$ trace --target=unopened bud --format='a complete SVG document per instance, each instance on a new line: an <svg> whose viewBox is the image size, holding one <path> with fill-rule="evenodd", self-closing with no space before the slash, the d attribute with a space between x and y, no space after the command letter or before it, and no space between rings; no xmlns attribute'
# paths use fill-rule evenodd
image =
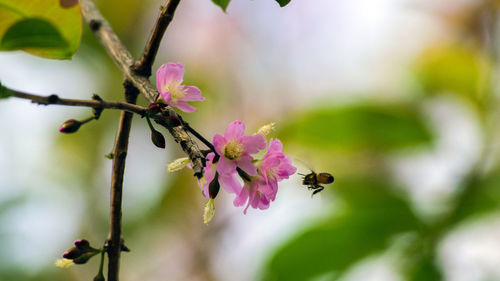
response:
<svg viewBox="0 0 500 281"><path fill-rule="evenodd" d="M92 247L90 247L90 243L85 239L80 239L82 240L76 240L74 243L76 247L77 248L81 250L88 250Z"/></svg>
<svg viewBox="0 0 500 281"><path fill-rule="evenodd" d="M62 257L65 259L71 259L69 260L79 257L81 255L81 251L75 247L68 249L63 255Z"/></svg>
<svg viewBox="0 0 500 281"><path fill-rule="evenodd" d="M86 252L78 257L73 259L73 262L76 264L84 264L91 258L99 253L100 252L92 251L90 252Z"/></svg>
<svg viewBox="0 0 500 281"><path fill-rule="evenodd" d="M218 179L218 173L216 173L214 178L213 180L209 185L209 197L212 199L216 198L217 195L220 189L220 185Z"/></svg>
<svg viewBox="0 0 500 281"><path fill-rule="evenodd" d="M93 280L94 281L105 281L105 277L101 274L103 273L99 274L96 276L95 277Z"/></svg>
<svg viewBox="0 0 500 281"><path fill-rule="evenodd" d="M175 160L168 165L167 167L167 171L169 172L173 172L178 171L184 168L190 163L190 159L188 157L184 157Z"/></svg>
<svg viewBox="0 0 500 281"><path fill-rule="evenodd" d="M159 132L155 130L152 130L151 133L151 139L154 145L160 148L164 148L166 147L165 140L164 136Z"/></svg>
<svg viewBox="0 0 500 281"><path fill-rule="evenodd" d="M148 106L148 110L152 113L154 114L160 112L161 110L161 108L159 104L157 103L152 103Z"/></svg>
<svg viewBox="0 0 500 281"><path fill-rule="evenodd" d="M261 135L265 136L271 133L275 128L275 123L273 122L268 124L267 124L258 129L257 134L263 134Z"/></svg>
<svg viewBox="0 0 500 281"><path fill-rule="evenodd" d="M181 121L178 117L178 116L173 115L171 116L166 116L165 119L169 127L176 127L181 125L182 124Z"/></svg>
<svg viewBox="0 0 500 281"><path fill-rule="evenodd" d="M208 202L206 204L204 208L204 214L203 216L204 224L208 225L208 224L213 218L215 214L215 210L214 199L210 198Z"/></svg>
<svg viewBox="0 0 500 281"><path fill-rule="evenodd" d="M63 123L59 129L60 132L63 133L73 133L77 131L79 131L78 130L82 124L82 122L74 119L69 119Z"/></svg>

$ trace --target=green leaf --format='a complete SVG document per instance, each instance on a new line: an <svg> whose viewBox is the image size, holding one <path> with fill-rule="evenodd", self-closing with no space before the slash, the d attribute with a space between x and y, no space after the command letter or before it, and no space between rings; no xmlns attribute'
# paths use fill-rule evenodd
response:
<svg viewBox="0 0 500 281"><path fill-rule="evenodd" d="M212 0L212 2L221 8L225 12L228 5L230 1L231 0Z"/></svg>
<svg viewBox="0 0 500 281"><path fill-rule="evenodd" d="M430 256L425 256L410 268L412 269L408 272L409 278L406 280L417 281L440 280L444 280L442 274L440 270L435 263L435 259L434 254Z"/></svg>
<svg viewBox="0 0 500 281"><path fill-rule="evenodd" d="M347 210L340 215L334 215L328 219L311 227L301 234L295 237L278 250L270 260L264 270L262 280L285 280L289 281L310 280L326 273L335 272L339 275L343 273L351 266L367 256L383 250L387 247L390 239L396 234L420 229L421 225L410 209L406 202L383 185L367 181L356 181L350 182L344 181L337 186L338 193L347 205Z"/></svg>
<svg viewBox="0 0 500 281"><path fill-rule="evenodd" d="M481 50L471 47L467 47L455 45L438 45L425 50L416 61L413 67L417 80L422 87L425 95L433 95L443 93L452 93L463 97L476 104L480 103L487 95L491 91L490 87L491 83L489 79L492 67L491 61L483 54Z"/></svg>
<svg viewBox="0 0 500 281"><path fill-rule="evenodd" d="M0 50L6 50L21 49L32 54L43 57L57 59L70 59L79 46L82 29L80 4L69 8L64 8L60 6L59 1L53 0L0 0L0 35L1 41ZM33 24L35 19L43 22L41 26Z"/></svg>
<svg viewBox="0 0 500 281"><path fill-rule="evenodd" d="M283 7L287 5L291 0L276 0L276 2L278 2L281 7Z"/></svg>
<svg viewBox="0 0 500 281"><path fill-rule="evenodd" d="M0 99L4 99L9 97L13 95L12 94L11 90L10 90L2 85L0 81Z"/></svg>
<svg viewBox="0 0 500 281"><path fill-rule="evenodd" d="M402 148L422 144L428 144L431 140L431 133L420 117L418 113L413 107L400 104L388 105L358 104L355 105L337 108L321 108L300 114L283 124L278 134L284 141L297 143L307 146L313 146L319 149L370 150L388 150Z"/></svg>
<svg viewBox="0 0 500 281"><path fill-rule="evenodd" d="M456 202L457 206L449 223L452 224L461 221L470 217L479 215L491 211L500 209L500 171L497 169L484 176L476 175L469 176L464 185L464 194L460 194L461 201Z"/></svg>
<svg viewBox="0 0 500 281"><path fill-rule="evenodd" d="M27 19L22 19L12 25L5 33L0 42L0 47L4 50L11 50L33 48L64 48L68 46L68 44L54 25L45 20L36 18L25 18Z"/></svg>

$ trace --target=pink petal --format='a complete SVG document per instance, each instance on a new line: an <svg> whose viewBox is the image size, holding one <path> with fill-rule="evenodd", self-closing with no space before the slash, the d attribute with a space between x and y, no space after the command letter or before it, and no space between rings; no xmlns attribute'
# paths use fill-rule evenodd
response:
<svg viewBox="0 0 500 281"><path fill-rule="evenodd" d="M227 142L227 141L223 136L219 134L215 134L213 138L213 142L212 142L216 150L216 152L220 155L222 155L222 149Z"/></svg>
<svg viewBox="0 0 500 281"><path fill-rule="evenodd" d="M234 200L233 202L234 206L241 206L245 204L245 202L247 202L249 195L249 190L246 186L244 187L243 187L238 195Z"/></svg>
<svg viewBox="0 0 500 281"><path fill-rule="evenodd" d="M162 86L167 84L165 80L166 76L165 71L166 73L166 66L167 65L163 64L158 69L156 73L156 80L157 88L160 93L162 92Z"/></svg>
<svg viewBox="0 0 500 281"><path fill-rule="evenodd" d="M227 139L237 139L243 136L244 134L245 128L245 124L241 121L240 121L237 120L231 123L230 123L226 129L224 137Z"/></svg>
<svg viewBox="0 0 500 281"><path fill-rule="evenodd" d="M236 165L242 169L244 171L251 176L256 176L257 174L257 169L253 163L252 162L253 158L251 156L247 155L243 155L236 161Z"/></svg>
<svg viewBox="0 0 500 281"><path fill-rule="evenodd" d="M281 152L283 146L280 140L276 139L275 140L271 139L269 143L269 146L268 153L273 152Z"/></svg>
<svg viewBox="0 0 500 281"><path fill-rule="evenodd" d="M169 103L171 98L171 93L168 91L163 91L159 90L161 96L166 103Z"/></svg>
<svg viewBox="0 0 500 281"><path fill-rule="evenodd" d="M227 175L219 174L219 182L221 185L227 192L232 193L239 194L241 191L242 187L235 176L235 174Z"/></svg>
<svg viewBox="0 0 500 281"><path fill-rule="evenodd" d="M162 67L165 66L163 71L162 72L163 78L162 76L162 81L166 84L171 84L173 83L178 84L182 83L183 78L184 74L184 65L181 63L174 63L170 62L165 65L160 66Z"/></svg>
<svg viewBox="0 0 500 281"><path fill-rule="evenodd" d="M185 101L201 101L206 100L204 99L206 98L201 96L201 92L197 87L193 86L182 86L182 91L184 92L185 96L183 99Z"/></svg>
<svg viewBox="0 0 500 281"><path fill-rule="evenodd" d="M266 148L267 144L265 137L261 134L254 134L256 135L248 136L244 136L241 141L244 147L245 152L252 154L257 153L258 151Z"/></svg>
<svg viewBox="0 0 500 281"><path fill-rule="evenodd" d="M229 160L222 156L223 157L220 157L217 167L217 171L219 172L219 175L230 175L236 171L236 163L233 161Z"/></svg>
<svg viewBox="0 0 500 281"><path fill-rule="evenodd" d="M170 102L167 102L167 104L172 105L170 106L176 107L181 110L188 113L191 113L196 111L196 108L188 104L184 101L178 100L176 105Z"/></svg>

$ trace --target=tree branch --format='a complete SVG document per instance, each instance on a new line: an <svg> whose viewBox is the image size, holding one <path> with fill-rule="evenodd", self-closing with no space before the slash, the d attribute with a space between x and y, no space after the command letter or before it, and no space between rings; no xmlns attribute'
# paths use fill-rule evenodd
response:
<svg viewBox="0 0 500 281"><path fill-rule="evenodd" d="M162 39L163 35L173 18L176 9L180 1L181 0L169 0L166 5L167 6L161 8L161 12L157 19L156 23L151 33L142 56L131 68L138 74L147 77L151 76L151 69L153 64Z"/></svg>
<svg viewBox="0 0 500 281"><path fill-rule="evenodd" d="M124 102L115 102L100 100L102 101L94 100L89 100L69 99L61 98L56 95L42 96L20 92L14 90L10 90L14 97L31 100L34 103L45 105L55 105L76 106L87 107L99 109L112 109L123 110L129 112L138 114L144 116L147 112L147 108L133 104Z"/></svg>
<svg viewBox="0 0 500 281"><path fill-rule="evenodd" d="M107 247L109 263L108 264L108 281L119 281L119 262L122 245L121 230L121 207L122 201L123 179L130 132L133 114L129 112L122 112L121 114L113 151L113 156L112 178L110 202L110 224L109 235L107 241ZM135 104L139 92L127 79L124 83L125 89L125 98L128 103Z"/></svg>
<svg viewBox="0 0 500 281"><path fill-rule="evenodd" d="M100 13L93 2L90 0L81 0L82 13L85 19L96 36L123 73L126 80L130 81L132 85L138 89L140 93L146 97L150 102L154 102L158 93L156 89L147 78L134 72L131 67L134 62L134 60L130 53L124 46L111 28L109 24ZM203 175L203 171L205 160L204 156L197 146L191 139L188 134L182 126L178 126L173 128L166 126L168 123L165 119L161 124L167 128L177 143L179 143L184 151L190 158L192 162L194 175L200 179ZM170 115L177 114L171 110Z"/></svg>

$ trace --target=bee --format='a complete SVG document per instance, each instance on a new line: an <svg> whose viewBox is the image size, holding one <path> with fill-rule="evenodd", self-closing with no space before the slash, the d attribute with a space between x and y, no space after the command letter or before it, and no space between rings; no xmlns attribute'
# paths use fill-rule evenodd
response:
<svg viewBox="0 0 500 281"><path fill-rule="evenodd" d="M312 196L322 191L325 187L320 184L330 184L334 182L334 178L331 174L327 173L317 173L311 170L311 173L307 174L298 174L303 176L303 179L302 184L307 186L309 190L314 190L312 194Z"/></svg>

